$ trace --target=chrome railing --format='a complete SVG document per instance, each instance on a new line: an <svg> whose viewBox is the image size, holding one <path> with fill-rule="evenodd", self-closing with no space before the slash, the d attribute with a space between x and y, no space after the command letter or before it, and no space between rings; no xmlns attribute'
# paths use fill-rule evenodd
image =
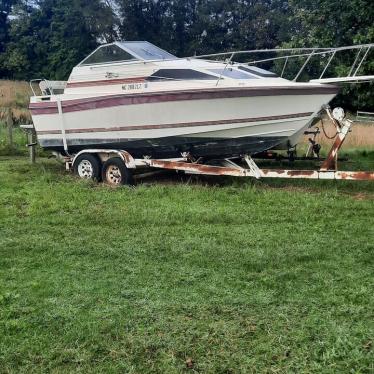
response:
<svg viewBox="0 0 374 374"><path fill-rule="evenodd" d="M215 61L221 63L226 63L221 73L221 78L228 66L234 63L234 58L240 56L246 55L267 54L277 54L277 56L273 57L257 59L249 59L241 64L255 65L280 61L284 60L281 70L280 76L283 78L286 72L287 66L292 59L296 59L305 58L301 66L297 71L295 76L290 80L297 81L311 62L313 58L318 57L322 59L327 57L327 61L323 66L322 72L319 76L318 80L324 79L329 68L337 58L338 53L349 52L351 53L356 52L353 63L347 66L348 74L343 77L338 77L343 79L346 78L364 77L358 75L369 54L373 49L374 43L366 44L342 47L322 48L284 48L234 51L221 53L203 55L190 57L192 59L205 59L207 60L223 58L223 61ZM366 76L370 81L374 79L374 75ZM218 78L217 85L220 80ZM280 56L279 54L286 54Z"/></svg>

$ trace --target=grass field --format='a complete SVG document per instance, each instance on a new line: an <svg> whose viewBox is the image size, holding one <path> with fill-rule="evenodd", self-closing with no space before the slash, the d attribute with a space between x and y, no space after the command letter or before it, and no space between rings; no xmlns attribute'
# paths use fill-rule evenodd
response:
<svg viewBox="0 0 374 374"><path fill-rule="evenodd" d="M168 178L162 182L150 181L135 188L114 189L78 180L64 172L62 166L51 160L39 159L38 164L30 166L26 160L1 157L0 166L0 373L44 372L207 373L373 373L374 306L373 283L374 257L374 185L368 182L286 181L262 182L226 179L219 185L210 179L191 184ZM374 153L367 153L361 165L373 165Z"/></svg>
<svg viewBox="0 0 374 374"><path fill-rule="evenodd" d="M233 179L202 179L188 183L170 175L158 180L149 180L135 188L114 189L78 180L65 172L60 164L45 158L39 159L37 165L30 166L25 158L3 157L8 154L27 155L26 136L18 127L14 129L14 149L8 147L5 128L0 122L0 373L58 372L199 373L373 373L374 308L373 283L374 233L374 185L368 182L274 181L263 182ZM341 165L342 169L374 170L373 127L356 123L340 156L348 155L354 162ZM11 107L15 121L28 117L27 107L29 88L24 82L0 81L0 107ZM318 141L328 150L329 143L319 137ZM328 135L335 131L326 123Z"/></svg>
<svg viewBox="0 0 374 374"><path fill-rule="evenodd" d="M0 80L0 121L3 120L5 115L4 110L6 108L11 108L12 116L15 121L29 122L31 118L28 108L30 98L31 90L28 82L18 81Z"/></svg>
<svg viewBox="0 0 374 374"><path fill-rule="evenodd" d="M0 78L0 107L8 107L17 108L15 107L24 108L28 108L29 98L32 91L28 83L28 82L23 81L1 80Z"/></svg>

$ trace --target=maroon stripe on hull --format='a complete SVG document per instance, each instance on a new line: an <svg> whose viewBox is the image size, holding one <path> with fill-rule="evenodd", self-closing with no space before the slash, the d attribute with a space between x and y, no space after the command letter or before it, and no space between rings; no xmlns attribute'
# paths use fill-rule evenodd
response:
<svg viewBox="0 0 374 374"><path fill-rule="evenodd" d="M88 87L97 86L112 85L128 83L140 83L145 81L146 77L135 77L131 78L113 79L100 80L96 81L76 82L68 82L66 86L67 88L78 87Z"/></svg>
<svg viewBox="0 0 374 374"><path fill-rule="evenodd" d="M58 112L57 106L56 108L34 109L31 109L33 108L29 107L30 111L32 116L41 115L53 114L57 114Z"/></svg>
<svg viewBox="0 0 374 374"><path fill-rule="evenodd" d="M310 117L313 113L311 111L306 113L300 113L283 115L251 118L235 119L226 120L210 121L201 122L183 123L153 125L120 126L116 127L98 128L74 129L69 129L65 131L68 134L82 133L103 132L128 131L161 129L190 127L209 126L228 124L233 124L253 122L257 122L274 120L291 119ZM38 134L42 135L51 134L61 134L61 130L49 130L47 131L38 131Z"/></svg>
<svg viewBox="0 0 374 374"><path fill-rule="evenodd" d="M215 99L270 96L310 95L331 94L336 94L339 88L332 86L327 86L313 87L305 86L303 87L271 87L231 89L197 90L161 92L131 94L113 95L82 99L66 100L62 102L62 108L64 113L113 107L119 106L155 103L180 101L201 100ZM58 113L57 103L53 102L42 102L40 103L31 103L29 107L31 111L32 115L53 114Z"/></svg>

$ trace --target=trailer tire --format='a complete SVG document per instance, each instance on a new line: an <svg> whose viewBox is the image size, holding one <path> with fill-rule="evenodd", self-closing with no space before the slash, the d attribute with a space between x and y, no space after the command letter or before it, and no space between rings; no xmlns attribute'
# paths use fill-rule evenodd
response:
<svg viewBox="0 0 374 374"><path fill-rule="evenodd" d="M74 162L73 169L74 173L83 179L90 179L99 182L101 179L101 163L98 157L92 154L85 153L78 156Z"/></svg>
<svg viewBox="0 0 374 374"><path fill-rule="evenodd" d="M113 186L128 185L134 185L134 181L133 176L130 170L126 166L122 160L118 157L114 157L107 160L104 164L102 170L102 180L109 185Z"/></svg>

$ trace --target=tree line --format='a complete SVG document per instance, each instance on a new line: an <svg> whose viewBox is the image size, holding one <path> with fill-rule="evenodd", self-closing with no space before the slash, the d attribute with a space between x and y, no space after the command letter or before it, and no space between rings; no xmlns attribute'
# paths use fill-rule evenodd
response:
<svg viewBox="0 0 374 374"><path fill-rule="evenodd" d="M374 41L374 8L371 0L316 0L312 2L308 0L32 0L0 0L0 78L21 79L26 80L37 77L63 80L67 78L73 66L79 62L99 44L116 40L147 40L181 57L234 50L283 47L325 47L369 43ZM349 89L350 99L349 104L361 107L374 107L373 87L366 85L365 90L360 86Z"/></svg>

